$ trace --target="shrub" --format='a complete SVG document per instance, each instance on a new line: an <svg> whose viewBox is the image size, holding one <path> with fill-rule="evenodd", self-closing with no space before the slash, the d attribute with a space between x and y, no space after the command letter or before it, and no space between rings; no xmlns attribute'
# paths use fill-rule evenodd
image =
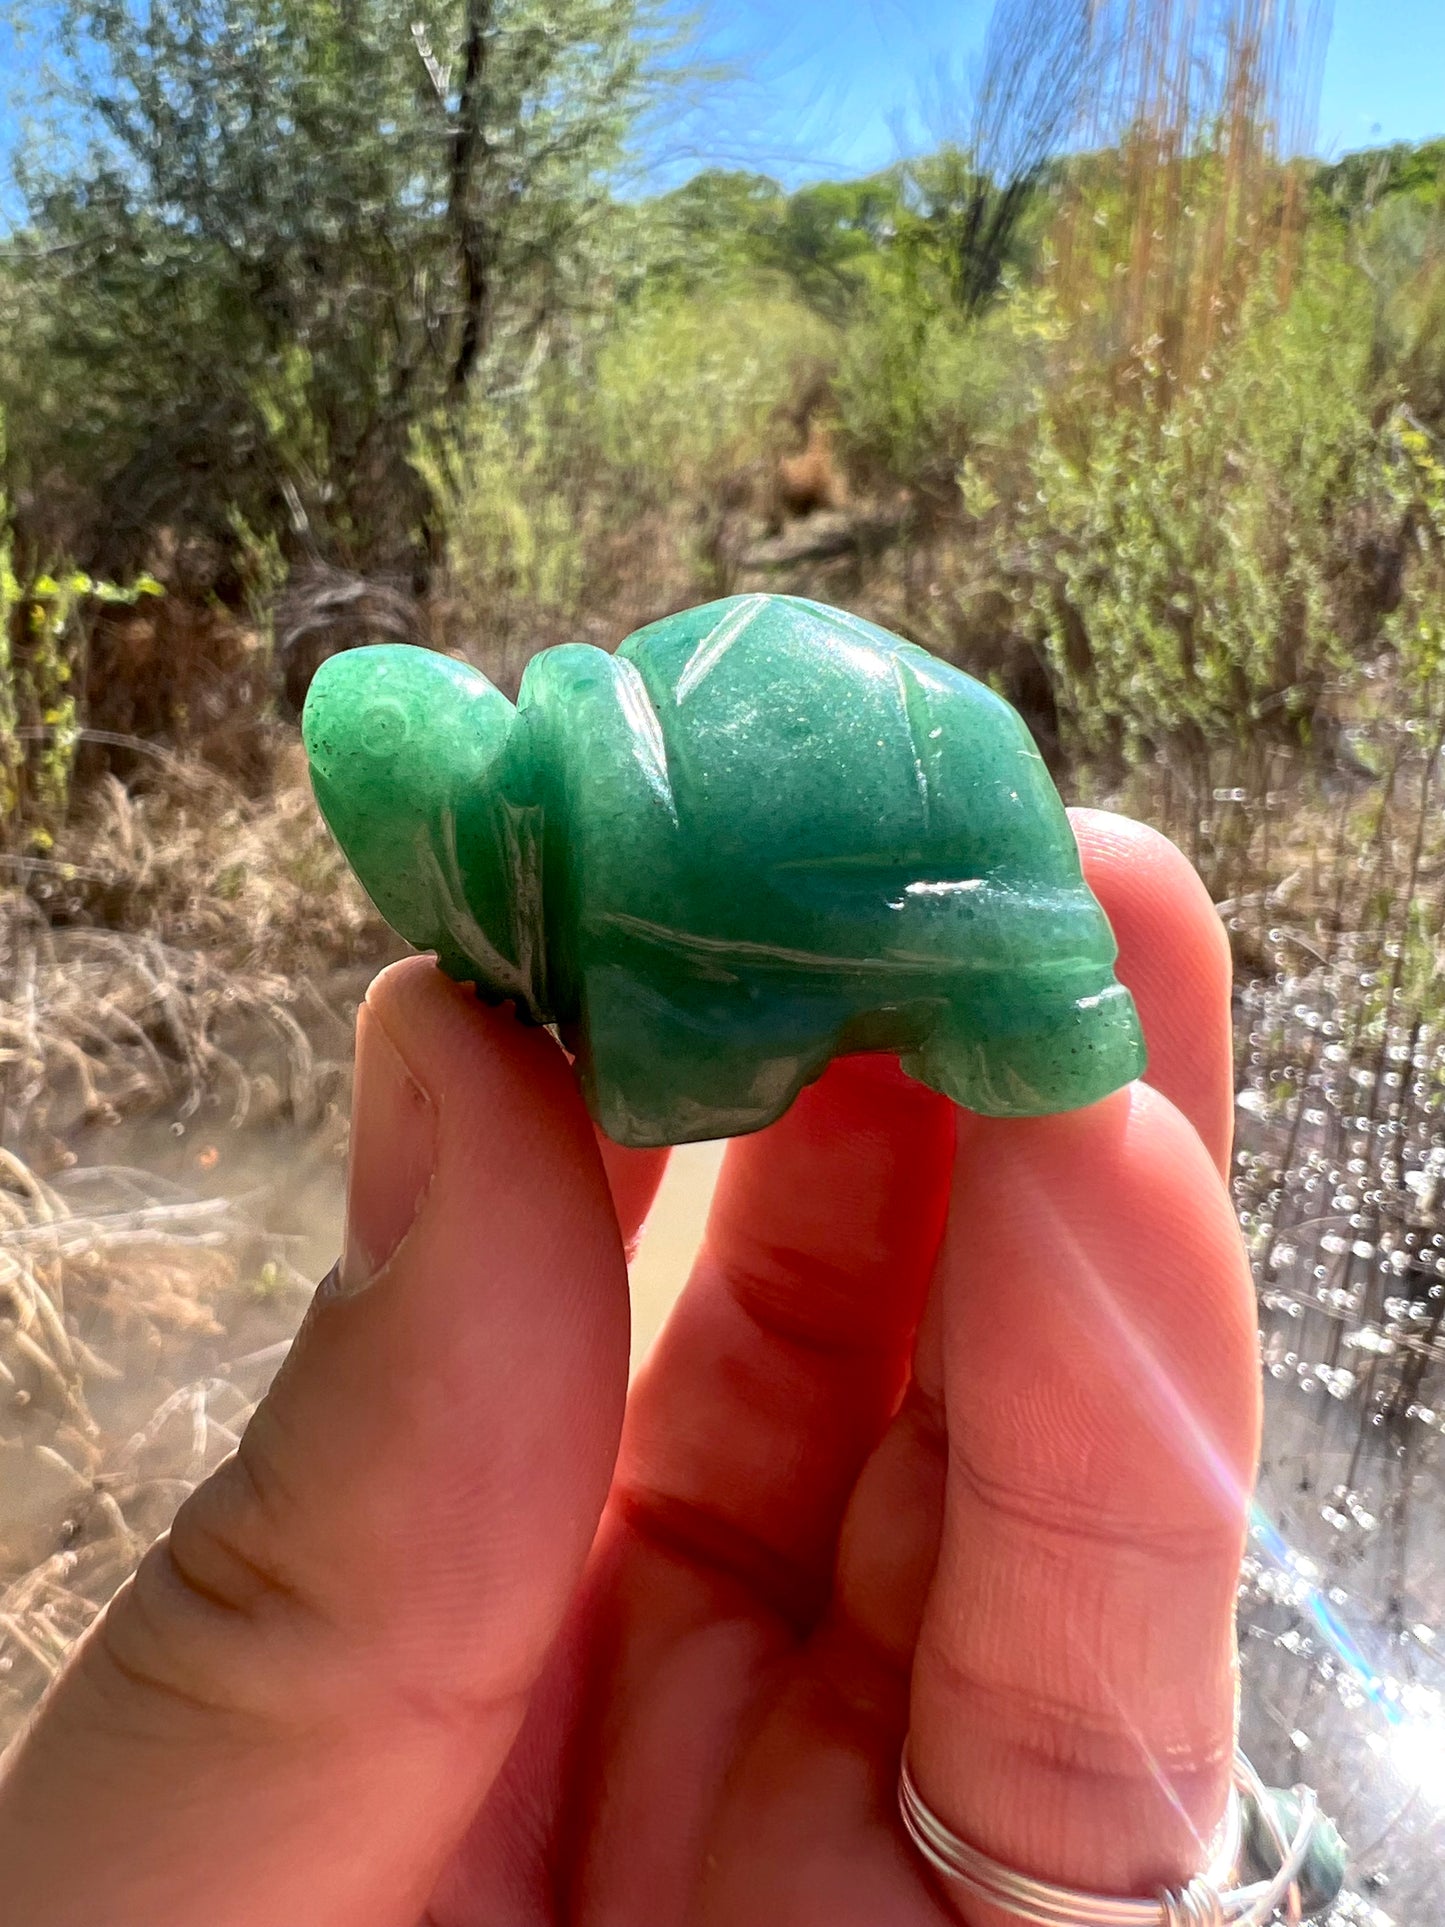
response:
<svg viewBox="0 0 1445 1927"><path fill-rule="evenodd" d="M1057 324L1047 291L1010 289L1008 299L974 319L934 299L911 273L880 284L844 341L836 384L842 427L851 455L861 466L905 483L951 493L960 466L980 437L1010 432L1036 406L1048 348L1057 336Z"/></svg>
<svg viewBox="0 0 1445 1927"><path fill-rule="evenodd" d="M11 848L24 841L34 850L49 850L68 806L72 771L79 742L88 618L97 608L161 592L159 583L144 576L128 591L70 570L21 578L16 572L4 498L0 496L0 842Z"/></svg>
<svg viewBox="0 0 1445 1927"><path fill-rule="evenodd" d="M985 449L964 473L965 500L985 511L998 576L1006 578L1021 637L1044 649L1053 670L1066 734L1084 751L1121 748L1131 758L1176 736L1199 741L1246 737L1263 726L1306 735L1327 685L1353 673L1363 648L1384 643L1380 602L1359 593L1358 551L1399 542L1403 511L1397 437L1372 425L1367 406L1371 324L1350 272L1337 261L1319 268L1285 307L1257 288L1246 323L1197 380L1178 391L1168 409L1116 403L1112 387L1087 373L1057 392L1039 391L1037 423L1023 444Z"/></svg>
<svg viewBox="0 0 1445 1927"><path fill-rule="evenodd" d="M414 458L423 479L441 504L447 531L446 555L451 588L473 606L495 612L499 605L518 603L569 614L575 607L583 579L580 530L559 460L551 395L505 411L485 402L470 410L461 433L451 442L418 442Z"/></svg>
<svg viewBox="0 0 1445 1927"><path fill-rule="evenodd" d="M414 460L443 509L449 589L469 610L481 613L493 638L533 625L530 647L541 646L558 621L570 621L598 599L616 600L618 573L641 574L623 600L634 599L660 571L683 596L706 581L705 536L714 504L760 477L769 448L781 444L791 399L829 366L835 332L796 300L772 290L740 287L642 301L599 343L540 372L523 391L501 399L478 398L469 408L459 430L418 438Z"/></svg>
<svg viewBox="0 0 1445 1927"><path fill-rule="evenodd" d="M837 351L836 331L798 301L764 285L738 286L722 298L700 296L641 304L605 344L598 358L588 433L597 457L627 506L658 503L682 491L709 489L779 441L779 424L792 399L832 367Z"/></svg>

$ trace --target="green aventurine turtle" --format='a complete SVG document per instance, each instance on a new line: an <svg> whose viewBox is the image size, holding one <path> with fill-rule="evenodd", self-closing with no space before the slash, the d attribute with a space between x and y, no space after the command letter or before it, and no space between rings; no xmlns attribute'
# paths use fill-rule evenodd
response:
<svg viewBox="0 0 1445 1927"><path fill-rule="evenodd" d="M751 1132L773 1121L836 1054L893 1051L912 1075L977 1112L1016 1117L1093 1103L1140 1073L1144 1051L1132 998L1113 976L1114 936L1082 877L1076 845L1056 791L1019 716L988 688L871 624L811 601L753 593L698 607L640 630L611 655L587 645L552 647L530 662L515 708L474 668L406 645L359 649L327 660L312 683L302 725L319 806L373 900L395 929L454 976L556 1028L575 1057L591 1114L621 1144L656 1145Z"/></svg>

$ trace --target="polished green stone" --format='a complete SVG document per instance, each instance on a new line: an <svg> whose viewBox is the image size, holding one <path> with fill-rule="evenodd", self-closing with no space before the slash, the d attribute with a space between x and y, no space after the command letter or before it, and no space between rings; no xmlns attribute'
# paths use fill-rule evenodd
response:
<svg viewBox="0 0 1445 1927"><path fill-rule="evenodd" d="M734 1135L769 1124L838 1053L895 1051L911 1074L977 1112L1015 1117L1071 1109L1097 1101L1141 1072L1144 1050L1132 999L1114 977L1115 939L1081 875L1078 851L1057 793L1019 716L988 688L877 627L813 601L748 594L690 610L638 631L613 654L579 644L548 649L529 664L515 708L474 668L404 645L361 649L329 659L313 681L302 724L319 806L375 903L396 930L455 976L557 1028L574 1053L591 1113L617 1141L641 1146Z"/></svg>
<svg viewBox="0 0 1445 1927"><path fill-rule="evenodd" d="M1343 1889L1348 1866L1348 1850L1332 1821L1322 1814L1315 1815L1299 1880L1302 1918L1313 1919L1331 1907ZM1257 1805L1250 1800L1245 1806L1244 1848L1253 1873L1260 1879L1273 1879L1283 1861ZM1267 1789L1266 1796L1285 1841L1291 1840L1300 1822L1300 1797L1291 1790Z"/></svg>

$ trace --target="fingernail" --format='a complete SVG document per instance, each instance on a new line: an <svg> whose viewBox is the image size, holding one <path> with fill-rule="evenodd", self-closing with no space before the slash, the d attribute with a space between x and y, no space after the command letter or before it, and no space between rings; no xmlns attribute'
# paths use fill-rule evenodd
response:
<svg viewBox="0 0 1445 1927"><path fill-rule="evenodd" d="M345 1240L332 1294L343 1298L363 1290L393 1255L415 1221L433 1173L437 1141L436 1114L431 1101L411 1073L380 1019L364 1003L359 1014L348 1175Z"/></svg>

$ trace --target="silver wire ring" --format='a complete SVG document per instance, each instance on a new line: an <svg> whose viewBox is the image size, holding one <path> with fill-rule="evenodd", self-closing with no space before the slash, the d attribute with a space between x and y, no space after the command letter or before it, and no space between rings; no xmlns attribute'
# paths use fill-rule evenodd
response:
<svg viewBox="0 0 1445 1927"><path fill-rule="evenodd" d="M909 1838L945 1885L1001 1909L1036 1927L1266 1927L1282 1910L1291 1927L1301 1920L1300 1880L1317 1812L1317 1798L1309 1788L1296 1788L1300 1813L1292 1840L1284 1836L1257 1773L1241 1751L1235 1754L1233 1781L1219 1845L1208 1869L1179 1890L1164 1890L1154 1899L1102 1896L1041 1881L1006 1866L955 1836L925 1803L912 1776L905 1747L899 1773L899 1807ZM1235 1885L1242 1849L1241 1795L1253 1798L1282 1863L1271 1879Z"/></svg>

